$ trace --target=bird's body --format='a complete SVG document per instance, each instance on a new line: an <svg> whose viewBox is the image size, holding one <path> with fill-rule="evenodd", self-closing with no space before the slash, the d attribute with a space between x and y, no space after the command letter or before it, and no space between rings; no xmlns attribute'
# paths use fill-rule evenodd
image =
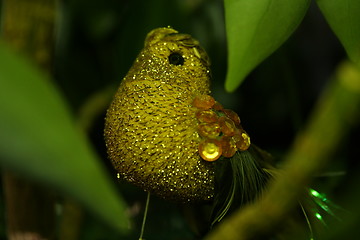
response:
<svg viewBox="0 0 360 240"><path fill-rule="evenodd" d="M154 30L147 35L144 48L122 82L107 113L105 131L105 137L109 155L116 169L123 178L141 187L146 190L168 199L182 202L191 201L202 201L212 199L214 190L214 177L213 164L202 160L198 153L198 145L201 140L197 130L196 108L192 106L192 102L196 96L210 93L209 85L210 79L209 60L204 50L199 46L198 42L186 34L181 34L170 28L160 28Z"/></svg>

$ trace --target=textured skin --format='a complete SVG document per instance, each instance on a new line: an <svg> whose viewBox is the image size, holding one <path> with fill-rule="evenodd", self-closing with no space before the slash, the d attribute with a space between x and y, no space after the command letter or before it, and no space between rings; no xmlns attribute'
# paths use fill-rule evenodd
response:
<svg viewBox="0 0 360 240"><path fill-rule="evenodd" d="M176 30L169 28L159 28L152 31L147 35L144 48L140 53L128 73L123 80L107 112L105 128L105 138L109 157L122 178L144 189L167 199L180 202L201 201L212 199L214 190L214 176L213 163L207 162L201 159L198 153L198 146L201 139L197 132L197 120L195 116L196 110L191 104L195 96L203 94L210 94L209 85L210 75L208 55L191 36L186 34L179 34ZM169 62L169 55L174 52L182 54L184 61L183 65L174 65Z"/></svg>

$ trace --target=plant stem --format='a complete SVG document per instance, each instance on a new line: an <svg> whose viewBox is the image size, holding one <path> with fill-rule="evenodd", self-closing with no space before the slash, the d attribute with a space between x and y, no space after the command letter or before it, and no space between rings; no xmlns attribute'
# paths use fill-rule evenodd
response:
<svg viewBox="0 0 360 240"><path fill-rule="evenodd" d="M143 237L146 221L149 205L150 197L150 192L147 192L147 196L145 208L143 220L140 234L139 240L144 240Z"/></svg>

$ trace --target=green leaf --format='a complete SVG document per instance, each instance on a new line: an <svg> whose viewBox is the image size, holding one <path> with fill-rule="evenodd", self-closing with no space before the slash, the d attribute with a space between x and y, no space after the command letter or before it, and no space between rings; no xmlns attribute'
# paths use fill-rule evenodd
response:
<svg viewBox="0 0 360 240"><path fill-rule="evenodd" d="M350 59L354 62L359 66L360 64L360 1L358 0L317 0L317 4L324 15L328 23L339 39L344 47Z"/></svg>
<svg viewBox="0 0 360 240"><path fill-rule="evenodd" d="M127 220L124 203L117 193L114 185L110 180L106 172L85 137L76 127L67 107L57 90L49 79L43 75L23 59L17 56L8 50L4 43L0 42L0 147L0 163L2 167L16 172L73 196L102 220L119 230L124 231L127 227Z"/></svg>
<svg viewBox="0 0 360 240"><path fill-rule="evenodd" d="M228 69L225 87L227 91L234 91L251 71L262 61L278 48L291 34L297 27L303 18L310 4L310 0L259 0L255 1L245 0L225 0L225 14L228 43Z"/></svg>

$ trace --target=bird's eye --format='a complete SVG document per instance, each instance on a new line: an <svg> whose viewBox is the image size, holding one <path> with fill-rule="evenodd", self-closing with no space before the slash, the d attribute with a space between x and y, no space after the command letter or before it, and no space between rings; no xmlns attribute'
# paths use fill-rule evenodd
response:
<svg viewBox="0 0 360 240"><path fill-rule="evenodd" d="M175 65L183 65L184 63L184 59L182 55L180 53L174 52L175 53L171 53L168 58L169 59L169 63Z"/></svg>

